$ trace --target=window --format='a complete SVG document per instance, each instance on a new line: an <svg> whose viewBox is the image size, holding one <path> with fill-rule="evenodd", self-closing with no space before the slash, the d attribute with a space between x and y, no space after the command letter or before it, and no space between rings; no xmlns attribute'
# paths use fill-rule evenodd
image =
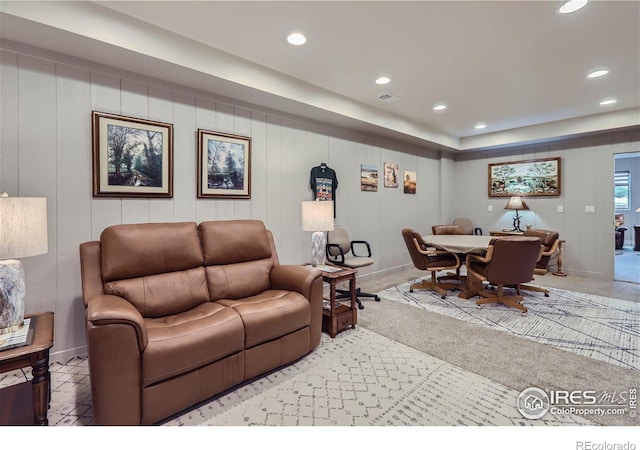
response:
<svg viewBox="0 0 640 450"><path fill-rule="evenodd" d="M630 190L630 171L615 171L614 182L614 206L616 210L630 210L630 200L629 196Z"/></svg>

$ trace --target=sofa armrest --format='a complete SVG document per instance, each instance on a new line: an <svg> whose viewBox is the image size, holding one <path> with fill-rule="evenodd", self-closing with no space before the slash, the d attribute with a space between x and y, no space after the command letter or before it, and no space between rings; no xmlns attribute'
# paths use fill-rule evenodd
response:
<svg viewBox="0 0 640 450"><path fill-rule="evenodd" d="M141 314L130 302L121 297L113 295L98 295L87 300L87 321L94 326L102 326L114 324L127 325L132 326L135 331L139 351L142 353L146 347L148 340L145 324Z"/></svg>
<svg viewBox="0 0 640 450"><path fill-rule="evenodd" d="M323 289L323 280L321 271L315 268L302 266L286 265L276 265L271 272L271 284L272 288L294 291L299 293L305 297L309 302L310 306L310 335L309 352L320 345L323 313L322 311Z"/></svg>
<svg viewBox="0 0 640 450"><path fill-rule="evenodd" d="M272 288L285 290L296 291L310 300L311 298L312 287L315 280L321 278L321 271L317 269L302 266L288 265L278 265L273 268L271 272L271 280Z"/></svg>

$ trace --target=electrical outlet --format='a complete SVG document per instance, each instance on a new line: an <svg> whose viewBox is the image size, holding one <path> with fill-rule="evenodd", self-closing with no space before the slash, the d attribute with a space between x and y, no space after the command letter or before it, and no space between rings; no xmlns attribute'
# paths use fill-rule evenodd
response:
<svg viewBox="0 0 640 450"><path fill-rule="evenodd" d="M585 206L585 213L594 214L595 212L595 206Z"/></svg>
<svg viewBox="0 0 640 450"><path fill-rule="evenodd" d="M492 212L493 210L493 205L488 205L488 212Z"/></svg>
<svg viewBox="0 0 640 450"><path fill-rule="evenodd" d="M557 212L559 213L563 213L563 205L558 205L557 208Z"/></svg>

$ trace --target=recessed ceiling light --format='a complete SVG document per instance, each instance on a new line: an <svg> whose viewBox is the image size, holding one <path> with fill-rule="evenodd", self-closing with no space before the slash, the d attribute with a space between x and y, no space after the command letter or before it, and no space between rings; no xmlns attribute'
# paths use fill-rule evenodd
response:
<svg viewBox="0 0 640 450"><path fill-rule="evenodd" d="M435 111L442 111L447 109L447 105L442 103L434 106L433 109Z"/></svg>
<svg viewBox="0 0 640 450"><path fill-rule="evenodd" d="M475 125L475 129L482 129L486 128L486 124L481 122L482 123L479 123Z"/></svg>
<svg viewBox="0 0 640 450"><path fill-rule="evenodd" d="M287 40L290 44L295 45L302 45L306 42L306 38L303 34L299 33L291 33L287 38Z"/></svg>
<svg viewBox="0 0 640 450"><path fill-rule="evenodd" d="M606 69L598 69L600 70L596 70L588 74L588 78L596 78L601 77L609 73L610 72Z"/></svg>
<svg viewBox="0 0 640 450"><path fill-rule="evenodd" d="M610 99L605 99L600 102L599 105L602 106L606 106L614 104L618 101L617 100L612 98L608 98Z"/></svg>
<svg viewBox="0 0 640 450"><path fill-rule="evenodd" d="M588 0L570 0L566 2L559 8L558 12L564 14L572 13L584 7L588 2Z"/></svg>
<svg viewBox="0 0 640 450"><path fill-rule="evenodd" d="M384 77L380 77L374 82L379 85L383 85L387 84L391 81L389 77L383 76Z"/></svg>

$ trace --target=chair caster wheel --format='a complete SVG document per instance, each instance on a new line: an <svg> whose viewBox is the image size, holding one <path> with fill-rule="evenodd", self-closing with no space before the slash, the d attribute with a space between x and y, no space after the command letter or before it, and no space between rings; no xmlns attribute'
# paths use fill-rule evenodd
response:
<svg viewBox="0 0 640 450"><path fill-rule="evenodd" d="M521 312L521 316L527 316L528 315L526 311L522 311L524 312Z"/></svg>
<svg viewBox="0 0 640 450"><path fill-rule="evenodd" d="M482 305L476 305L477 310L478 309L482 309Z"/></svg>
<svg viewBox="0 0 640 450"><path fill-rule="evenodd" d="M413 289L410 289L409 292L412 293L413 293Z"/></svg>
<svg viewBox="0 0 640 450"><path fill-rule="evenodd" d="M441 299L446 299L446 294L442 294L444 295L441 295Z"/></svg>
<svg viewBox="0 0 640 450"><path fill-rule="evenodd" d="M362 310L363 308L364 310L364 305L360 304L359 306L358 304L358 309Z"/></svg>
<svg viewBox="0 0 640 450"><path fill-rule="evenodd" d="M549 293L545 293L544 295L545 297L549 297Z"/></svg>
<svg viewBox="0 0 640 450"><path fill-rule="evenodd" d="M380 300L379 296L375 296L374 300L377 302L381 301Z"/></svg>

